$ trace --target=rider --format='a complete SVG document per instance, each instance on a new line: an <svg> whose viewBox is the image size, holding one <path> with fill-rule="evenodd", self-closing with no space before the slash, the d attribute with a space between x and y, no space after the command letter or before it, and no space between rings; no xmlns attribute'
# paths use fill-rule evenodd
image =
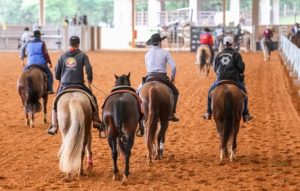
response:
<svg viewBox="0 0 300 191"><path fill-rule="evenodd" d="M292 28L291 30L292 34L295 34L299 32L300 30L300 28L299 23L295 23Z"/></svg>
<svg viewBox="0 0 300 191"><path fill-rule="evenodd" d="M219 81L224 80L231 80L235 81L240 89L246 93L247 93L246 89L244 85L244 75L245 65L240 54L232 48L233 40L234 39L230 36L225 36L227 37L224 37L223 43L225 47L216 57L214 64L214 69L216 73L217 77L217 78L214 82L210 88L209 93L208 99L207 112L203 117L204 119L209 120L211 119L212 114L211 103L211 99L210 94L213 89L217 87ZM249 98L245 97L244 102L243 121L246 122L251 120L254 118L249 114L248 107L248 99Z"/></svg>
<svg viewBox="0 0 300 191"><path fill-rule="evenodd" d="M178 89L174 86L176 71L176 65L170 53L162 48L161 45L161 41L165 39L166 37L161 38L160 34L156 33L151 36L151 38L147 41L147 45L151 45L151 46L148 52L146 53L145 58L145 62L147 73L146 80L154 77L163 80L168 86L171 90L174 96L174 104L173 113L170 117L169 120L174 121L179 121L179 119L175 116L177 103L178 99L179 93ZM167 76L167 65L168 63L171 67L171 77L170 80ZM138 89L138 91L141 87L141 84Z"/></svg>
<svg viewBox="0 0 300 191"><path fill-rule="evenodd" d="M84 81L84 75L83 71L85 66L85 69L88 81L91 85L93 78L93 73L91 64L90 64L88 56L79 49L80 41L79 37L73 35L69 40L69 44L70 46L67 52L61 55L55 68L55 75L56 79L60 81L60 86L57 93L59 94L63 90L68 87L75 86L79 86L83 90L92 95L97 106L93 111L93 126L98 129L102 131L104 126L99 117L99 112L96 97L94 96L89 88L85 86ZM53 135L57 133L58 128L57 115L56 111L52 108L52 123L48 130L48 134Z"/></svg>
<svg viewBox="0 0 300 191"><path fill-rule="evenodd" d="M274 50L273 41L272 42L273 33L270 27L268 27L268 28L264 30L263 35L263 36L268 43L269 43L270 49L271 51Z"/></svg>
<svg viewBox="0 0 300 191"><path fill-rule="evenodd" d="M207 27L206 26L200 36L200 42L201 46L203 44L208 45L209 48L211 52L211 58L210 62L212 63L214 58L214 52L212 48L213 44L213 38L211 32L210 34L210 29Z"/></svg>
<svg viewBox="0 0 300 191"><path fill-rule="evenodd" d="M239 39L239 38L242 34L242 29L240 23L238 24L237 25L234 32L234 37L233 37L236 50L239 50L240 46L239 41L238 43Z"/></svg>
<svg viewBox="0 0 300 191"><path fill-rule="evenodd" d="M218 49L220 45L222 42L224 35L224 29L222 25L223 24L219 24L215 30L216 37L216 41L215 42L217 43L216 48Z"/></svg>
<svg viewBox="0 0 300 191"><path fill-rule="evenodd" d="M28 41L21 47L20 52L20 59L22 60L22 64L24 67L25 49L28 55L28 59L27 63L24 68L24 71L28 70L31 66L36 66L40 68L46 73L47 77L47 92L48 94L52 94L54 93L53 88L53 76L51 70L50 72L49 66L50 67L51 69L52 65L48 52L45 42L41 40L41 34L40 30L35 30L34 33L34 39ZM50 63L48 67L47 63Z"/></svg>

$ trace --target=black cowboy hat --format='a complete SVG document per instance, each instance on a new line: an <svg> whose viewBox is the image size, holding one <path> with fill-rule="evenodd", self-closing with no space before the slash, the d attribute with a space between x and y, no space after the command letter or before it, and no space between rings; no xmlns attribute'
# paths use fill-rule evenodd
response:
<svg viewBox="0 0 300 191"><path fill-rule="evenodd" d="M165 36L161 38L160 34L158 33L156 33L152 35L150 39L145 43L148 45L154 45L159 43L167 37Z"/></svg>

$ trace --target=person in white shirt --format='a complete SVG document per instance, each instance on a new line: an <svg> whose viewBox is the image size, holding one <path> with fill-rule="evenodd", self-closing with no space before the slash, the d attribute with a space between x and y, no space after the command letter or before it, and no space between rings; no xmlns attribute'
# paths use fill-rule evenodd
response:
<svg viewBox="0 0 300 191"><path fill-rule="evenodd" d="M31 38L31 33L30 35L29 29L30 28L26 27L25 26L24 31L22 34L21 39L21 46L25 45Z"/></svg>
<svg viewBox="0 0 300 191"><path fill-rule="evenodd" d="M174 105L173 114L170 118L171 121L179 121L179 119L175 116L177 103L178 99L179 93L178 89L174 86L176 71L176 65L174 61L169 52L161 48L161 41L165 39L166 37L161 38L160 34L156 33L151 36L151 37L147 42L146 44L151 46L145 56L145 63L147 72L147 76L145 77L145 81L152 78L158 79L165 84L172 90L174 97ZM167 73L167 64L170 65L171 69L171 75L170 79L168 78ZM138 91L141 87L141 84L138 89Z"/></svg>

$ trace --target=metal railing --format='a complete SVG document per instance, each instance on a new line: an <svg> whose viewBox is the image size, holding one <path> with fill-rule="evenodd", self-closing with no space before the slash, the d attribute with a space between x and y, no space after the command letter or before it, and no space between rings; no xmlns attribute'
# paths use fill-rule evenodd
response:
<svg viewBox="0 0 300 191"><path fill-rule="evenodd" d="M284 58L288 65L292 67L294 72L297 73L297 77L299 81L300 79L300 49L294 44L285 36L281 35L280 38L280 49Z"/></svg>

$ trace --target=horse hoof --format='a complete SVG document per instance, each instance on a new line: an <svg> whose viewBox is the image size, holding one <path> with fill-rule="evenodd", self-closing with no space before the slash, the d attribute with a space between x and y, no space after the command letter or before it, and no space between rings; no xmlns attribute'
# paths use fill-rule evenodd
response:
<svg viewBox="0 0 300 191"><path fill-rule="evenodd" d="M120 176L119 173L115 173L117 174L113 174L113 176L112 180L115 181L120 180Z"/></svg>
<svg viewBox="0 0 300 191"><path fill-rule="evenodd" d="M128 177L125 175L123 175L122 184L125 185L126 185L127 181L128 181Z"/></svg>

